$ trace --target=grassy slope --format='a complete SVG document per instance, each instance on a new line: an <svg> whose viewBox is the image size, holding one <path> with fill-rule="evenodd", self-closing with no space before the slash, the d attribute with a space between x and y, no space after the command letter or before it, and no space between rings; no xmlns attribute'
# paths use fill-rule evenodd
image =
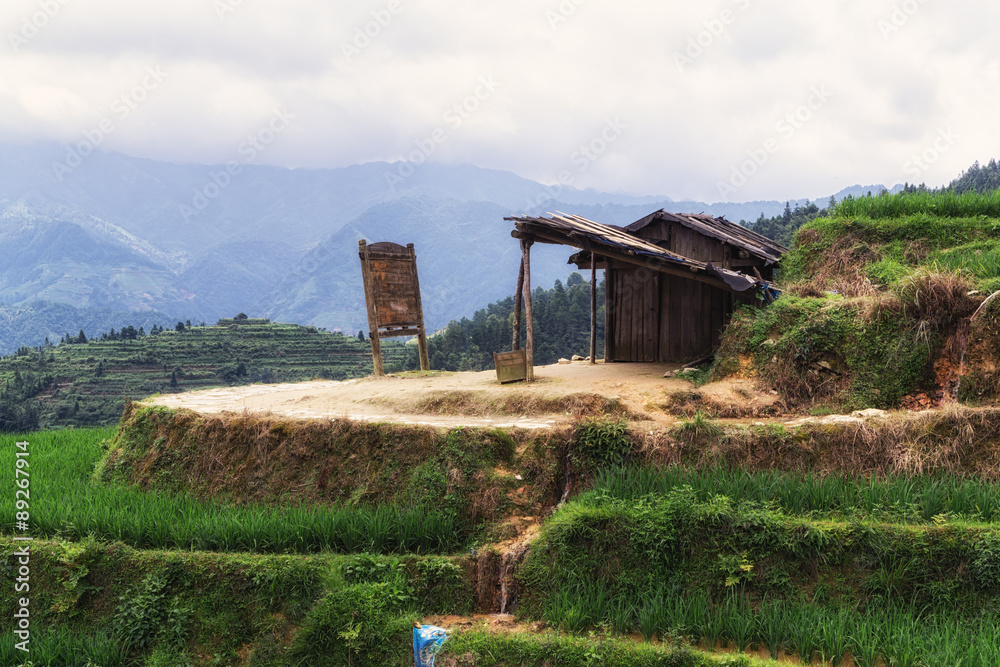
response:
<svg viewBox="0 0 1000 667"><path fill-rule="evenodd" d="M960 650L970 664L995 664L1000 621L989 612L1000 593L1000 536L993 525L1000 499L989 483L916 474L933 450L958 474L996 449L991 440L962 434L1000 432L995 412L978 411L881 427L815 427L792 433L768 429L729 429L699 419L681 425L659 447L639 446L644 430L624 430L615 422L583 421L572 438L574 477L594 488L570 501L547 523L519 572L520 614L576 634L625 632L805 652L831 657L848 651L869 665L881 654L911 665L918 656L947 665ZM465 613L482 602L482 563L496 557L488 546L477 557L321 555L264 556L190 551L137 551L121 543L82 541L37 543L38 625L51 629L52 644L38 649L104 656L105 664L124 664L123 652L152 665L177 663L258 665L325 664L405 664L409 620L430 613ZM91 470L108 430L30 434L37 531L60 512L75 520L79 508L47 509L46 498L76 484L83 492L73 505L102 507L114 493L127 491L146 535L155 535L173 518L145 512L160 493L95 484ZM685 648L651 651L613 638L598 642L546 636L502 637L468 632L456 638L441 659L443 665L540 665L558 655L565 665L590 665L598 654L606 664L699 665L718 662ZM157 418L192 427L189 415L150 410L142 428L135 416L122 433L137 451L158 441ZM225 512L248 534L254 534L257 508L219 506L224 512L211 511L206 534L227 535ZM848 470L886 470L907 460L913 467L900 477L857 481ZM768 452L791 472L757 472ZM893 458L875 452L890 442L908 443ZM860 438L873 449L865 458L850 457ZM5 574L12 562L13 543L3 537ZM819 479L809 472L839 466L841 475ZM315 516L296 519L307 532L318 522ZM613 463L630 460L648 467L617 469ZM10 447L4 446L3 470L12 468ZM662 471L649 463L690 463ZM736 461L752 467L741 472L730 468ZM313 550L293 542L289 552Z"/></svg>
<svg viewBox="0 0 1000 667"><path fill-rule="evenodd" d="M769 308L738 311L724 336L713 372L716 379L737 373L755 375L779 391L790 406L838 409L891 408L909 404L919 394L937 403L958 391L964 400L988 403L1000 393L1000 379L994 371L997 351L987 342L1000 312L991 307L969 327L968 320L986 295L1000 288L1000 191L989 195L919 193L844 200L829 218L820 218L799 229L793 250L783 259L781 280L786 294ZM962 367L965 340L971 345Z"/></svg>
<svg viewBox="0 0 1000 667"><path fill-rule="evenodd" d="M394 506L425 509L428 523L434 518L467 536L487 527L496 527L514 510L535 514L538 507L549 505L559 496L566 435L546 431L509 433L500 429L460 428L445 432L428 427L329 420L302 420L248 416L206 416L186 411L134 404L129 407L100 474L106 480L189 493L207 500L223 498L240 503L358 508Z"/></svg>
<svg viewBox="0 0 1000 667"><path fill-rule="evenodd" d="M835 660L849 652L857 664L947 664L992 665L1000 661L997 602L1000 592L1000 542L992 483L971 477L961 479L919 472L938 448L954 450L963 437L946 425L961 413L953 411L952 416L909 426L823 427L782 435L723 429L704 420L681 427L676 435L698 431L705 440L688 465L661 469L644 466L599 472L591 489L565 505L544 526L519 572L520 613L578 633L599 625L649 636L680 634L708 644L766 645L773 654L788 651ZM965 460L995 458L996 444L976 443L976 430L994 432L999 422L994 410L987 422L969 424ZM759 472L760 456L778 461L791 455L794 472ZM714 449L734 453L721 467L705 456ZM901 474L882 478L888 468L871 464L895 458ZM671 445L660 459L678 463ZM839 460L840 474L823 476ZM919 442L929 436L940 438L935 445ZM840 454L828 451L839 442L845 445ZM855 477L853 471L869 473L871 478Z"/></svg>
<svg viewBox="0 0 1000 667"><path fill-rule="evenodd" d="M156 510L161 493L98 483L94 475L95 464L111 434L107 428L7 435L0 442L0 471L14 470L14 441L27 440L31 490L31 535L55 537L31 543L32 660L35 666L136 665L365 665L376 666L413 664L408 647L411 621L430 614L462 614L470 612L479 593L471 556L332 554L328 550L308 556L295 553L314 549L291 543L286 556L194 550L136 549L101 533L86 517L112 509L111 515L130 520L150 538L165 530L184 530L183 520L160 513L179 500L175 497ZM748 659L731 660L705 656L684 647L645 647L612 639L597 643L555 636L499 637L473 631L454 638L441 664L521 665L540 664L558 655L563 666L588 665L599 654L608 665L675 665L758 664ZM228 531L227 523L234 520L248 534L261 527L255 524L256 507L218 505L210 512L203 505L182 513L190 520L206 520L205 534L214 538ZM22 544L0 535L0 586L13 587L17 564L14 553ZM0 630L0 665L19 665L22 658L6 630ZM0 615L10 619L15 609L15 596L0 596ZM303 531L316 527L316 515L295 518ZM118 494L126 494L128 503L115 510Z"/></svg>
<svg viewBox="0 0 1000 667"><path fill-rule="evenodd" d="M576 634L625 632L791 650L893 656L901 664L920 655L947 663L961 646L971 664L994 664L999 622L990 612L1000 591L1000 536L994 528L1000 498L991 485L963 475L992 469L1000 423L995 411L955 412L876 426L807 427L797 432L761 427L724 429L699 417L683 424L654 444L645 430L600 420L582 421L570 439L575 483L594 488L567 503L544 527L518 574L521 615ZM39 623L55 631L52 650L99 651L113 665L125 635L134 643L125 651L151 665L172 664L183 655L194 664L264 665L323 664L404 664L407 623L417 615L464 612L489 604L500 554L481 544L476 558L406 555L425 546L403 544L400 556L336 556L296 537L278 550L299 554L283 558L240 553L253 535L266 552L277 542L268 534L294 522L297 535L320 533L321 511L284 521L261 518L262 507L185 499L154 487L164 480L139 457L110 475L120 480L145 469L147 490L97 483L92 470L111 432L82 430L31 434L34 533L75 541L39 543ZM475 633L458 636L442 659L444 665L538 665L558 654L566 665L591 664L597 654L608 664L699 665L718 661L683 648L647 652L631 643L610 639L599 642L542 637L499 637ZM115 442L132 452L186 458L168 437L172 424L206 444L202 427L184 412L149 409L134 412ZM146 546L158 546L157 536L189 532L223 553L198 552L202 542L184 542L186 551L137 551L95 530L104 543L79 537L93 514L130 515ZM423 451L433 454L410 478L425 481L452 468L457 451L472 457L499 435L474 432L429 437ZM338 436L348 446L352 438L381 436L386 443L415 439L385 426L358 425ZM375 470L372 501L391 502L398 483ZM352 447L366 462L399 460L395 448ZM426 498L445 509L474 486ZM282 492L269 499L268 507L290 508L298 503ZM263 440L291 425L279 422L256 431ZM0 470L12 469L13 452L5 440ZM3 537L3 563L11 567L13 543ZM562 449L558 449L549 474L561 474ZM950 470L953 477L921 474L918 470ZM816 470L839 470L841 474L817 479ZM503 455L504 467L530 472ZM108 512L122 496L130 508ZM876 479L857 480L854 471L869 471ZM615 464L629 461L642 467L618 469ZM369 549L362 540L346 551ZM308 438L287 441L307 448ZM892 469L900 476L878 479Z"/></svg>

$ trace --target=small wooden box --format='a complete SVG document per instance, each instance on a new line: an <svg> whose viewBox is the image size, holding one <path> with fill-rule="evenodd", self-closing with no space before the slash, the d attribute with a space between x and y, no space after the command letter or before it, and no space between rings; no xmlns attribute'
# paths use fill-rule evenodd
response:
<svg viewBox="0 0 1000 667"><path fill-rule="evenodd" d="M525 350L521 350L498 353L494 353L494 361L496 369L498 381L502 384L518 381L522 381L526 379L526 365Z"/></svg>

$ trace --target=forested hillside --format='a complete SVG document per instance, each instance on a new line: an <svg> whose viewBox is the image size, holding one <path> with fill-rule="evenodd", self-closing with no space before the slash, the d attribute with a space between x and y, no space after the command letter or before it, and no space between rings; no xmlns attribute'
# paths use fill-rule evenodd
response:
<svg viewBox="0 0 1000 667"><path fill-rule="evenodd" d="M978 161L948 185L947 189L951 190L958 194L970 191L981 193L991 192L1000 188L1000 165L994 157L985 166L981 166Z"/></svg>
<svg viewBox="0 0 1000 667"><path fill-rule="evenodd" d="M558 279L552 289L536 288L533 292L533 312L535 324L535 343L534 360L537 366L555 363L562 357L568 358L573 355L588 356L590 343L590 283L575 272L568 277L565 287ZM511 350L512 340L513 296L493 303L475 313L473 317L450 322L446 328L428 340L430 364L433 369L457 371L462 370L476 371L494 368L492 353ZM598 284L597 357L603 357L604 343L604 304L605 286L603 280ZM522 346L525 333L522 325Z"/></svg>
<svg viewBox="0 0 1000 667"><path fill-rule="evenodd" d="M801 226L818 217L827 215L828 209L821 209L814 203L807 202L805 206L797 205L793 210L787 201L782 215L766 218L762 213L757 220L751 223L741 219L741 224L766 237L770 238L787 247L791 247L795 233ZM835 203L832 197L830 201L831 206Z"/></svg>

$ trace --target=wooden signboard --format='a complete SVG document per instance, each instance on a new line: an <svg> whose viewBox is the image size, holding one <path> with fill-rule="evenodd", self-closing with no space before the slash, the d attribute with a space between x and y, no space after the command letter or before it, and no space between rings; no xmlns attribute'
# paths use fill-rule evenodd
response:
<svg viewBox="0 0 1000 667"><path fill-rule="evenodd" d="M527 376L525 350L522 349L508 352L494 353L494 360L498 381L502 384L512 382L525 380Z"/></svg>
<svg viewBox="0 0 1000 667"><path fill-rule="evenodd" d="M384 374L380 343L382 337L417 336L421 369L425 371L429 370L429 362L414 248L412 243L404 246L390 242L381 242L368 245L365 240L359 240L359 253L361 262L375 374L380 376Z"/></svg>

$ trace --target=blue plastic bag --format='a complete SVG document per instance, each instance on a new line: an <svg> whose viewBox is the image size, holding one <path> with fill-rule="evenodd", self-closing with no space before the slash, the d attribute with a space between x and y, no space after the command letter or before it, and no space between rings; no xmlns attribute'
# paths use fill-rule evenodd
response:
<svg viewBox="0 0 1000 667"><path fill-rule="evenodd" d="M433 667L435 657L441 649L448 636L446 630L435 626L428 626L415 627L413 632L415 667Z"/></svg>

